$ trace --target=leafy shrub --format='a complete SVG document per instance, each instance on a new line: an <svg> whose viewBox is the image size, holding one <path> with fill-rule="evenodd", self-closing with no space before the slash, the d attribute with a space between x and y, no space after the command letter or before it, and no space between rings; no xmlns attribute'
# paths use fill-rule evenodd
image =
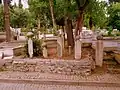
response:
<svg viewBox="0 0 120 90"><path fill-rule="evenodd" d="M34 57L38 56L42 56L43 55L42 52L42 42L38 39L34 38L32 39L33 41L33 56L36 56ZM28 49L28 42L26 42L25 46L25 50L26 56L29 56Z"/></svg>

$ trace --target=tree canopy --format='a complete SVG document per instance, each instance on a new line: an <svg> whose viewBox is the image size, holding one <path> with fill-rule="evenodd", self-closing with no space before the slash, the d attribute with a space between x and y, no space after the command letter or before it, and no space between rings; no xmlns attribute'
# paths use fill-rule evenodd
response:
<svg viewBox="0 0 120 90"><path fill-rule="evenodd" d="M85 8L84 12L83 13L83 19L84 21L83 26L85 26L89 28L93 27L98 28L105 28L111 26L114 28L120 29L120 20L119 16L120 8L120 0L109 0L109 2L111 2L109 6L106 2L98 2L98 0L53 0L54 17L56 22L61 21L59 20L64 21L66 17L66 15L69 11L70 18L72 21L73 26L75 29L75 25L78 17L79 17L79 13ZM50 8L49 0L29 0L28 5L29 3L29 7L28 9L20 8L19 7L15 5L10 7L10 23L12 27L32 27L30 28L37 27L43 27L50 28L48 27L52 26L52 19L51 15ZM3 30L4 21L3 18L3 7L4 6L0 5L0 30Z"/></svg>
<svg viewBox="0 0 120 90"><path fill-rule="evenodd" d="M120 30L120 3L115 3L111 5L110 5L108 10L109 18L109 22L108 26L112 26L115 30L116 29Z"/></svg>

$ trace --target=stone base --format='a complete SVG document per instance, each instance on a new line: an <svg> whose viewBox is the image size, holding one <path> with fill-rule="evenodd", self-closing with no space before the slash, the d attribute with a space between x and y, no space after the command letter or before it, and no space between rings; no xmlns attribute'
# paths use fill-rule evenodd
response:
<svg viewBox="0 0 120 90"><path fill-rule="evenodd" d="M57 60L43 59L39 60L41 59L34 59L36 60L30 59L32 60L27 59L29 60L13 60L12 64L10 65L6 65L5 68L7 70L9 70L23 72L34 72L49 73L65 74L70 75L90 75L91 73L91 71L95 65L92 60L87 59L79 60L81 61L71 60Z"/></svg>
<svg viewBox="0 0 120 90"><path fill-rule="evenodd" d="M16 56L25 55L24 51L25 53L25 49L24 46L19 46L14 48L13 47L13 52L14 56Z"/></svg>

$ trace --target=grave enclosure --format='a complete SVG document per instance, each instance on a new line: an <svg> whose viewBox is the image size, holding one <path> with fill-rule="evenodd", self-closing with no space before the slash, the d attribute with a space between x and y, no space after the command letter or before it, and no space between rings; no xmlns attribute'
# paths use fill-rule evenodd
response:
<svg viewBox="0 0 120 90"><path fill-rule="evenodd" d="M92 44L92 46L91 46L95 51L95 56L94 61L96 66L98 66L102 67L103 63L104 55L104 51L111 51L115 52L113 51L118 51L120 41L118 38L117 40L113 39L110 40L106 39L99 40L95 39L82 39L75 41L75 48L73 49L72 50L74 50L74 59L79 60L83 59L81 58L82 50L82 44ZM55 46L56 50L55 52L58 57L62 58L64 53L65 48L64 46L64 42L62 38L62 35L61 37L59 36L56 40L57 46L56 44L56 48ZM68 51L69 55L68 53L69 56L71 53L71 47L69 46Z"/></svg>

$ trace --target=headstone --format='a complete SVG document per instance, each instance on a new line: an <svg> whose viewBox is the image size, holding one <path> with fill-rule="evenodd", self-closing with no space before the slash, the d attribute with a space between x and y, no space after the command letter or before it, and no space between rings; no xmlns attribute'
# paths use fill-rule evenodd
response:
<svg viewBox="0 0 120 90"><path fill-rule="evenodd" d="M83 29L80 35L82 39L92 39L93 37L93 32L90 30L85 30Z"/></svg>
<svg viewBox="0 0 120 90"><path fill-rule="evenodd" d="M31 59L33 56L33 40L32 42L33 33L32 32L28 32L27 34L28 38L28 52Z"/></svg>
<svg viewBox="0 0 120 90"><path fill-rule="evenodd" d="M47 58L48 56L47 50L44 46L43 50L43 54L44 58Z"/></svg>
<svg viewBox="0 0 120 90"><path fill-rule="evenodd" d="M81 44L82 44L81 40L76 40L75 43L75 59L81 59Z"/></svg>
<svg viewBox="0 0 120 90"><path fill-rule="evenodd" d="M96 65L102 67L103 61L103 41L101 40L97 40L96 43L96 58L95 62L96 60Z"/></svg>
<svg viewBox="0 0 120 90"><path fill-rule="evenodd" d="M58 57L62 57L63 55L63 41L61 36L60 35L57 39L57 53Z"/></svg>
<svg viewBox="0 0 120 90"><path fill-rule="evenodd" d="M31 59L33 56L33 42L31 38L29 38L28 41L28 52Z"/></svg>

